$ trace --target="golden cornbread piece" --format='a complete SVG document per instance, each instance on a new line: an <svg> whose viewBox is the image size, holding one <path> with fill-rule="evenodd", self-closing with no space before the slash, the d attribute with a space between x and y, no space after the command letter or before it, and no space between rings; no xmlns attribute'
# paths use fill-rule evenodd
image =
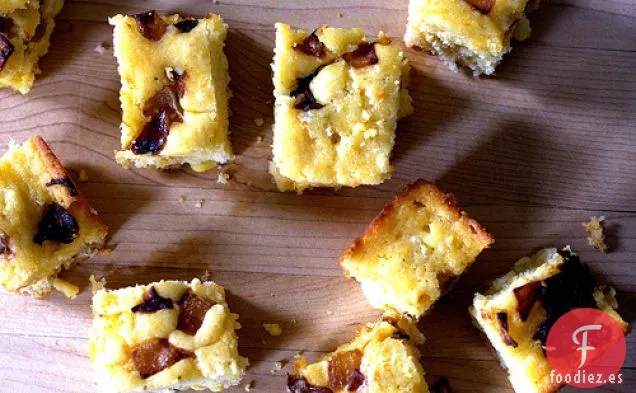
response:
<svg viewBox="0 0 636 393"><path fill-rule="evenodd" d="M199 20L178 15L160 16L154 11L144 13L131 16L118 15L109 19L110 24L114 26L114 54L118 61L122 87L120 97L123 112L121 141L122 151L116 152L116 161L125 166L166 168L173 168L188 164L196 171L205 171L232 158L228 127L228 85L229 81L228 64L223 49L228 27L218 15L210 14Z"/></svg>
<svg viewBox="0 0 636 393"><path fill-rule="evenodd" d="M457 64L469 67L475 75L482 74L492 74L504 55L511 50L511 37L522 41L530 36L530 28L526 13L529 9L538 6L539 0L410 0L408 21L405 39L406 46L423 48L439 56L453 71L457 71Z"/></svg>
<svg viewBox="0 0 636 393"><path fill-rule="evenodd" d="M56 277L59 272L95 254L104 243L108 229L73 183L57 158L43 139L38 136L30 139L21 146L13 146L0 160L0 282L7 291L14 293L23 293L41 297L50 292L54 287L72 296L76 293L76 288Z"/></svg>
<svg viewBox="0 0 636 393"><path fill-rule="evenodd" d="M419 180L400 192L371 223L362 236L353 242L340 258L340 264L346 276L355 278L361 285L363 291L372 306L381 309L393 309L418 317L422 316L449 287L455 278L470 266L482 250L493 244L493 239L479 223L469 217L456 203L452 195L446 193L430 182Z"/></svg>
<svg viewBox="0 0 636 393"><path fill-rule="evenodd" d="M98 289L93 296L93 323L90 334L89 353L101 389L108 393L169 392L186 389L221 391L239 383L249 362L238 354L238 342L235 330L240 328L237 314L231 313L226 302L224 288L212 282L195 279L191 282L165 281L114 290Z"/></svg>
<svg viewBox="0 0 636 393"><path fill-rule="evenodd" d="M10 3L21 4L19 8L3 12L4 7L0 4L0 87L9 87L24 94L29 92L34 82L36 75L41 72L38 66L39 59L47 53L50 43L50 38L55 27L54 17L62 10L64 0L34 0L26 2L15 1Z"/></svg>
<svg viewBox="0 0 636 393"><path fill-rule="evenodd" d="M368 325L358 331L355 339L349 343L339 346L335 351L320 358L315 363L309 364L301 355L296 358L289 376L287 386L290 393L323 392L320 388L326 388L333 393L342 393L355 391L361 393L428 393L429 391L419 359L420 354L416 346L423 343L424 338L417 328L414 321L395 312L386 312L382 321Z"/></svg>
<svg viewBox="0 0 636 393"><path fill-rule="evenodd" d="M503 367L508 369L510 382L517 393L549 393L557 391L562 385L550 382L550 368L544 351L548 333L553 324L566 312L578 308L596 308L610 315L627 335L631 327L617 312L618 306L613 288L597 285L587 266L581 263L577 255L567 249L557 252L556 248L546 248L529 257L525 257L516 262L512 271L494 281L490 290L484 295L476 293L470 312L477 327L483 331L496 351Z"/></svg>
<svg viewBox="0 0 636 393"><path fill-rule="evenodd" d="M583 223L583 225L588 236L587 239L590 246L603 252L608 252L608 246L605 240L604 228L603 223L606 218L602 216L600 217L590 217L590 221Z"/></svg>
<svg viewBox="0 0 636 393"><path fill-rule="evenodd" d="M277 23L274 69L275 120L273 142L273 160L270 165L270 171L280 191L301 191L313 187L350 187L383 183L391 174L390 155L393 147L398 119L412 112L411 99L407 90L409 66L401 49L391 44L388 38L381 36L378 42L366 41L362 29L345 30L324 26L311 33L295 30L285 24Z"/></svg>

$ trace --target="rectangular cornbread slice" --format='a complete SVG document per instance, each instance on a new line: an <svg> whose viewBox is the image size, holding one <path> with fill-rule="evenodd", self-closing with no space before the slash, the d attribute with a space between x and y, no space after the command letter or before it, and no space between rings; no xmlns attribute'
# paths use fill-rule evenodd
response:
<svg viewBox="0 0 636 393"><path fill-rule="evenodd" d="M344 393L354 391L368 393L428 393L429 391L420 362L420 353L416 346L424 343L424 338L417 328L414 320L394 312L386 312L380 322L369 324L356 332L356 337L351 342L339 346L334 352L324 355L315 362L310 364L301 355L296 358L288 378L287 388L290 393Z"/></svg>
<svg viewBox="0 0 636 393"><path fill-rule="evenodd" d="M114 54L118 61L122 87L120 97L123 112L121 141L122 151L116 152L116 161L124 166L151 167L164 169L175 168L187 164L194 170L200 172L210 169L219 163L224 163L232 158L228 127L229 74L227 60L223 50L228 27L218 15L210 14L200 20L178 15L160 16L155 10L131 16L116 15L108 20L114 27Z"/></svg>
<svg viewBox="0 0 636 393"><path fill-rule="evenodd" d="M55 27L55 17L61 10L64 4L63 0L32 0L27 2L14 1L9 3L17 4L19 8L3 11L6 7L0 6L0 87L9 87L24 94L29 92L34 82L36 75L40 73L38 63L41 57L47 53L50 45L50 38Z"/></svg>
<svg viewBox="0 0 636 393"><path fill-rule="evenodd" d="M33 137L20 146L13 146L0 160L0 282L7 291L14 293L24 293L39 297L44 296L55 287L62 289L69 287L56 276L61 270L70 268L74 264L95 254L104 243L108 229L76 187L53 152L41 137Z"/></svg>
<svg viewBox="0 0 636 393"><path fill-rule="evenodd" d="M511 37L522 41L530 36L529 22L525 13L538 5L539 1L535 0L410 0L408 21L405 39L406 46L423 48L437 55L455 72L458 64L469 67L475 75L482 74L492 75L505 54L511 50Z"/></svg>
<svg viewBox="0 0 636 393"><path fill-rule="evenodd" d="M393 173L390 161L398 119L412 112L411 100L407 90L409 67L402 50L381 34L377 42L367 41L361 29L346 30L323 26L311 33L293 29L288 25L279 22L276 26L276 42L273 70L275 105L275 120L273 142L273 159L269 168L280 191L301 191L314 187L352 187L382 183Z"/></svg>
<svg viewBox="0 0 636 393"><path fill-rule="evenodd" d="M115 290L99 289L93 296L93 313L94 317L89 340L89 353L100 389L108 393L170 392L187 389L220 391L238 384L249 361L238 354L238 340L235 330L240 328L237 314L231 313L226 302L224 288L210 281L202 282L196 278L190 282L163 281Z"/></svg>
<svg viewBox="0 0 636 393"><path fill-rule="evenodd" d="M587 266L581 263L578 257L568 249L559 252L554 248L542 249L532 256L523 258L517 262L511 272L495 280L490 290L484 295L476 293L470 312L477 327L483 331L494 348L504 368L508 369L510 382L517 393L552 393L564 385L550 382L551 367L548 363L544 349L546 345L547 335L552 326L565 312L577 308L596 308L610 315L627 335L631 328L616 311L618 307L613 288L597 285Z"/></svg>
<svg viewBox="0 0 636 393"><path fill-rule="evenodd" d="M422 316L447 289L458 276L472 264L481 251L493 244L493 239L479 223L469 217L457 204L452 195L446 193L432 183L422 180L418 180L401 191L370 224L362 236L356 240L341 256L340 263L345 275L359 281L363 291L372 306L381 309L392 309L418 317Z"/></svg>

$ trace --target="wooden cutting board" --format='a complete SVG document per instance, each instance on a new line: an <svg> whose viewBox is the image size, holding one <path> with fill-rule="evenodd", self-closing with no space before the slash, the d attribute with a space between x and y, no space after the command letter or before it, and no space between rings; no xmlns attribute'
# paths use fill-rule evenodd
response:
<svg viewBox="0 0 636 393"><path fill-rule="evenodd" d="M449 71L437 58L409 49L405 51L413 66L411 91L416 113L400 123L394 155L395 175L382 186L308 192L301 196L276 192L267 171L272 135L272 90L270 65L274 40L274 22L283 21L309 30L323 24L347 27L360 26L371 36L383 30L401 42L407 14L407 0L386 1L322 0L221 0L161 1L68 1L59 19L49 55L42 61L43 74L26 97L3 89L0 94L0 154L10 139L22 141L35 134L43 134L70 170L86 169L91 181L79 185L111 228L113 253L95 258L64 275L84 289L75 301L56 293L43 300L0 294L0 392L92 392L96 390L87 356L87 337L91 319L88 275L104 276L112 288L163 279L190 279L209 271L213 279L227 288L231 307L241 315L240 346L252 363L245 381L254 381L254 392L284 392L285 370L273 373L274 362L290 360L300 349L312 357L352 338L355 327L375 319L381 314L368 306L357 284L342 278L337 257L402 186L418 178L433 179L457 197L464 207L492 233L497 241L420 324L428 340L422 349L427 379L432 383L444 374L457 393L512 393L507 377L472 324L466 311L474 292L485 288L490 280L508 271L514 261L540 247L571 245L599 277L617 288L626 319L634 321L636 298L636 3L632 0L549 0L532 16L533 36L504 59L495 78L478 78ZM232 177L228 185L216 184L217 172L125 170L113 161L113 151L119 147L119 79L110 44L103 55L94 50L101 43L111 44L111 30L106 18L117 13L132 13L154 8L162 12L219 13L231 27L227 47L233 89L231 129L237 160L227 168ZM612 252L605 255L589 247L581 223L593 215L605 215ZM624 367L624 384L596 389L608 392L636 392L636 334L628 337L628 355ZM269 337L261 323L278 322L284 329L282 337ZM262 126L255 125L257 117L266 120Z"/></svg>

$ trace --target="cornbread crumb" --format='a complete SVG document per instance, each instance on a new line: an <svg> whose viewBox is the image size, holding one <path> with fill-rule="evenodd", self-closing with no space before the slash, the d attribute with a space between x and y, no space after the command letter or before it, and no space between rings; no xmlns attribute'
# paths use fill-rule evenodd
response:
<svg viewBox="0 0 636 393"><path fill-rule="evenodd" d="M250 392L252 389L254 385L254 381L249 381L249 382L245 384L244 389L246 392Z"/></svg>
<svg viewBox="0 0 636 393"><path fill-rule="evenodd" d="M111 253L114 249L114 247L110 246L104 246L99 249L98 252L101 255L107 255Z"/></svg>
<svg viewBox="0 0 636 393"><path fill-rule="evenodd" d="M264 119L261 117L257 117L259 118L254 119L254 122L257 127L261 127L264 123Z"/></svg>
<svg viewBox="0 0 636 393"><path fill-rule="evenodd" d="M337 15L338 18L343 18L343 16L344 16L342 12L338 12Z"/></svg>
<svg viewBox="0 0 636 393"><path fill-rule="evenodd" d="M335 313L331 310L328 310L327 313L327 315L332 315Z"/></svg>
<svg viewBox="0 0 636 393"><path fill-rule="evenodd" d="M101 55L105 53L106 49L103 43L100 43L99 45L95 47L94 51Z"/></svg>
<svg viewBox="0 0 636 393"><path fill-rule="evenodd" d="M226 184L228 183L230 179L230 175L228 173L224 172L220 172L218 175L217 179L217 183L220 184Z"/></svg>
<svg viewBox="0 0 636 393"><path fill-rule="evenodd" d="M71 299L75 298L79 292L79 287L58 277L53 280L53 288L63 293L67 297Z"/></svg>
<svg viewBox="0 0 636 393"><path fill-rule="evenodd" d="M258 144L261 144L263 142L263 138L262 136L258 136L256 140L257 145Z"/></svg>
<svg viewBox="0 0 636 393"><path fill-rule="evenodd" d="M206 201L202 199L200 200L199 201L195 203L194 207L197 208L202 208L204 206L205 202Z"/></svg>
<svg viewBox="0 0 636 393"><path fill-rule="evenodd" d="M275 323L271 324L267 323L264 323L263 326L266 331L272 336L276 337L281 335L282 333L282 329L279 324Z"/></svg>
<svg viewBox="0 0 636 393"><path fill-rule="evenodd" d="M606 217L602 216L598 217L592 216L589 221L583 224L584 228L588 235L587 238L590 246L603 252L608 252L608 247L605 241L605 236L603 230L603 223Z"/></svg>
<svg viewBox="0 0 636 393"><path fill-rule="evenodd" d="M201 277L201 281L206 282L211 280L211 273L207 270L206 270Z"/></svg>
<svg viewBox="0 0 636 393"><path fill-rule="evenodd" d="M183 195L182 194L179 198L179 202L182 204L184 204L186 200L186 197Z"/></svg>
<svg viewBox="0 0 636 393"><path fill-rule="evenodd" d="M81 169L78 176L78 181L81 182L85 182L89 181L89 177L86 171L87 170Z"/></svg>
<svg viewBox="0 0 636 393"><path fill-rule="evenodd" d="M106 279L103 277L98 280L96 279L94 275L90 274L89 281L91 286L91 290L93 294L97 293L97 292L105 287L106 283Z"/></svg>

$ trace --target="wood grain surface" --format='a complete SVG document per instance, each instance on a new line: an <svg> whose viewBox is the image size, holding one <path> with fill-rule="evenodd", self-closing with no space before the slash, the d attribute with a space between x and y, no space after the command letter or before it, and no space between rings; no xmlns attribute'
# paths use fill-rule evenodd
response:
<svg viewBox="0 0 636 393"><path fill-rule="evenodd" d="M355 328L380 316L363 298L358 285L343 278L336 258L402 186L418 178L433 179L457 197L464 207L494 235L496 242L420 324L428 340L422 348L427 379L432 383L444 374L457 393L512 393L505 375L465 312L475 291L483 289L494 278L508 271L514 261L540 247L571 245L599 277L617 288L625 319L635 321L636 305L636 2L632 0L546 0L540 10L532 15L533 36L505 58L494 78L478 78L448 71L436 58L414 50L405 51L413 66L411 90L417 112L400 123L394 155L394 178L378 187L313 191L301 196L276 192L266 169L271 152L272 90L270 66L276 21L283 21L308 30L325 23L346 27L361 26L371 36L382 30L399 39L404 34L407 0L386 1L322 0L223 0L159 1L68 1L59 18L50 53L41 62L43 73L27 96L0 91L0 154L11 139L21 141L35 134L43 135L70 170L86 169L91 181L79 185L111 228L112 254L97 257L64 275L84 290L74 301L55 294L43 300L0 294L0 392L95 392L87 351L87 339L91 318L88 275L104 276L111 288L163 279L190 279L209 271L213 279L228 289L230 306L241 315L240 346L252 364L245 382L254 381L254 392L284 392L285 370L273 373L274 361L289 360L301 349L312 357L350 339ZM231 26L227 47L233 91L231 129L237 160L226 168L232 177L228 185L216 184L217 172L125 170L114 162L112 151L119 148L119 79L110 45L112 32L106 18L117 13L131 13L153 8L163 12L179 11L195 15L216 12ZM589 247L581 223L592 215L606 215L611 253L605 255ZM604 392L636 392L636 335L628 336L628 355L623 369L625 384L595 389ZM279 322L285 330L280 338L269 337L262 327L262 322ZM104 42L109 49L102 55L93 50ZM253 120L260 117L266 121L260 128Z"/></svg>

